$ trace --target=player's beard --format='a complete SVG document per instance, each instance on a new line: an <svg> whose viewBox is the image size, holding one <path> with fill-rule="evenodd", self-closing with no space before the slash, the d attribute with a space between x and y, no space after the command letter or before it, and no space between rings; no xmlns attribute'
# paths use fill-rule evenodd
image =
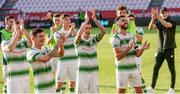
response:
<svg viewBox="0 0 180 94"><path fill-rule="evenodd" d="M120 24L121 29L126 29L124 30L128 29L128 23L126 22L124 22Z"/></svg>
<svg viewBox="0 0 180 94"><path fill-rule="evenodd" d="M125 26L122 26L121 28L127 30L125 29L129 29Z"/></svg>
<svg viewBox="0 0 180 94"><path fill-rule="evenodd" d="M125 25L121 26L121 28L127 30L125 29L129 29L128 28L127 24L123 24Z"/></svg>
<svg viewBox="0 0 180 94"><path fill-rule="evenodd" d="M86 36L90 36L90 32L86 32L85 34Z"/></svg>

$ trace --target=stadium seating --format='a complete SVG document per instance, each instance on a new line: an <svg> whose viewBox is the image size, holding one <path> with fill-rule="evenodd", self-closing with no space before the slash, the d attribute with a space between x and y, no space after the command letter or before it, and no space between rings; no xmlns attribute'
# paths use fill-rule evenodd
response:
<svg viewBox="0 0 180 94"><path fill-rule="evenodd" d="M173 16L179 16L180 14L180 9L179 11L180 5L180 1L178 0L164 0L163 5L162 3L162 7L165 7L170 8L170 15Z"/></svg>
<svg viewBox="0 0 180 94"><path fill-rule="evenodd" d="M90 9L95 8L99 10L115 10L116 6L120 4L126 5L129 9L147 9L149 5L151 0L18 0L14 6L13 7L14 9L18 9L24 11L22 12L31 13L35 13L48 12L49 10L57 12L61 12L78 11L79 9L86 10Z"/></svg>
<svg viewBox="0 0 180 94"><path fill-rule="evenodd" d="M1 9L6 0L0 0L0 7Z"/></svg>
<svg viewBox="0 0 180 94"><path fill-rule="evenodd" d="M180 1L178 0L164 0L162 7L173 8L180 8Z"/></svg>

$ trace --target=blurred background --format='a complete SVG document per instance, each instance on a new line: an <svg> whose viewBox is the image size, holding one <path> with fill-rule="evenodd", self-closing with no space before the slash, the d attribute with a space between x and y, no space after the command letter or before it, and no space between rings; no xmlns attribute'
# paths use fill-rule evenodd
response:
<svg viewBox="0 0 180 94"><path fill-rule="evenodd" d="M179 0L0 0L0 27L3 27L3 18L7 15L12 15L15 17L20 18L20 17L24 19L26 23L26 27L30 28L35 27L47 27L51 26L50 17L47 16L52 14L50 13L57 13L55 12L62 13L68 13L71 15L73 22L78 23L79 19L81 19L80 14L79 16L80 13L90 9L94 8L98 10L99 19L101 19L101 23L105 26L112 26L115 16L116 18L115 10L118 4L119 5L124 5L128 8L130 13L135 15L136 19L136 25L141 26L147 26L150 20L150 10L155 7L158 8L165 7L169 8L170 12L170 15L176 18L178 24L180 24L180 4Z"/></svg>
<svg viewBox="0 0 180 94"><path fill-rule="evenodd" d="M151 8L158 8L167 7L171 16L176 19L177 25L176 31L176 36L177 48L175 54L176 70L177 76L176 81L175 92L180 94L180 81L177 79L180 79L180 70L177 68L180 67L180 46L179 42L180 38L180 25L179 27L180 21L180 0L0 0L0 29L4 27L4 17L7 15L11 15L17 18L17 19L22 18L25 20L25 26L28 31L35 27L39 27L44 28L46 32L50 32L49 28L52 26L52 19L51 17L53 13L67 13L71 15L72 21L76 23L77 27L79 26L79 23L83 21L84 11L92 9L97 9L96 15L97 15L99 20L103 25L107 27L106 30L107 33L103 39L97 47L98 55L98 60L100 68L99 73L99 77L100 87L99 89L100 93L116 93L115 76L115 71L114 56L111 44L110 43L110 38L112 37L111 30L112 25L116 16L115 10L118 5L123 5L127 6L130 14L134 14L136 18L136 25L143 27L144 33L144 40L150 41L151 45L150 49L144 52L142 59L143 59L142 68L142 75L146 82L146 87L150 86L151 81L152 77L153 67L155 62L154 59L154 55L156 51L157 47L158 34L156 29L149 31L147 27L150 21L151 17ZM170 74L168 69L167 62L164 62L159 74L159 77L157 83L156 93L167 93L169 88L170 80ZM33 77L31 72L31 92L34 93L33 81ZM2 89L3 83L2 77L0 77L0 93L2 93ZM93 28L93 34L97 33L100 30L97 28ZM127 92L132 94L132 88L129 88ZM0 75L2 75L1 64L0 67Z"/></svg>

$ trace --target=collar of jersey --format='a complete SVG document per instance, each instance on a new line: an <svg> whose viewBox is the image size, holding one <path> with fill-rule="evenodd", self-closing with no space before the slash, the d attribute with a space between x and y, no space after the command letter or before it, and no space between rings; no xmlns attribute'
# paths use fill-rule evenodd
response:
<svg viewBox="0 0 180 94"><path fill-rule="evenodd" d="M91 34L88 39L86 39L82 36L81 35L81 39L85 41L89 41L92 37Z"/></svg>

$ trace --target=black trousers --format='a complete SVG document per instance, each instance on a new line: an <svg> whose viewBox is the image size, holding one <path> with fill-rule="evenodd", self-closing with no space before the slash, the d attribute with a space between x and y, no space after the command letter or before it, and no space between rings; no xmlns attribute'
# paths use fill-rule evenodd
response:
<svg viewBox="0 0 180 94"><path fill-rule="evenodd" d="M159 70L161 67L161 66L165 59L166 59L167 63L168 63L168 67L171 74L171 86L170 87L174 89L176 77L175 66L174 62L175 64L174 57L174 49L167 49L169 50L165 50L163 51L159 50L155 56L155 60L156 62L154 66L153 73L152 82L151 87L154 88L155 88L156 82L158 77L159 71Z"/></svg>

